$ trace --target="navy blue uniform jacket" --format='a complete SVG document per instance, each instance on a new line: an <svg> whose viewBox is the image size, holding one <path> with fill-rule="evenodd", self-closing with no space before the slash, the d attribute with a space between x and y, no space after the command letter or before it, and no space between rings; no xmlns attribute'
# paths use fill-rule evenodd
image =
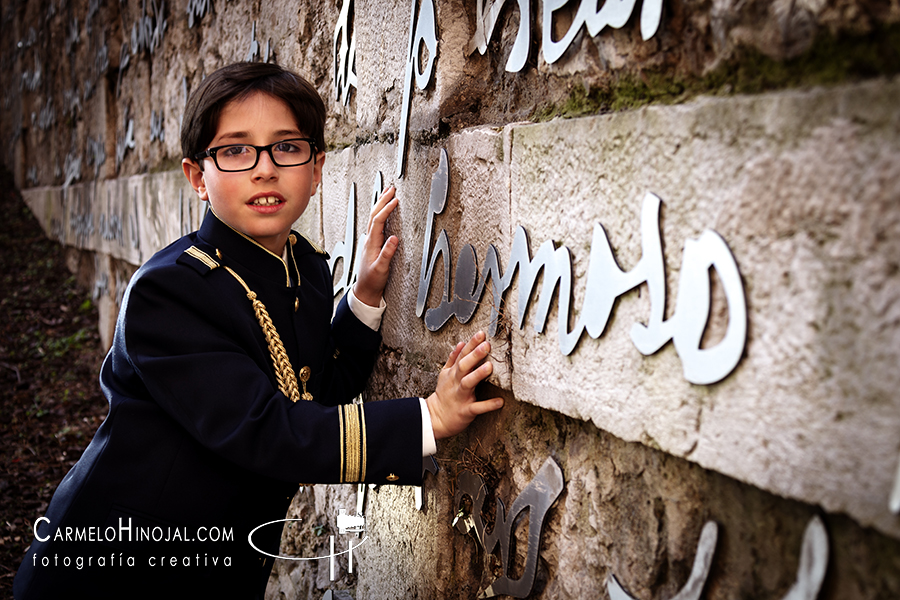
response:
<svg viewBox="0 0 900 600"><path fill-rule="evenodd" d="M109 414L79 461L63 479L37 529L37 537L16 574L15 598L261 598L273 561L252 549L247 538L252 528L283 518L299 483L336 483L360 480L377 483L420 484L422 471L420 406L417 397L346 406L363 388L373 365L381 337L354 317L343 298L332 318L333 282L323 253L298 234L291 234L287 263L208 213L200 229L158 252L136 272L124 296L112 348L101 367L100 383L110 405ZM312 374L305 387L315 400L292 402L279 391L269 349L246 292L225 266L235 270L267 308L296 372L308 366ZM282 526L272 525L254 533L253 542L264 551L277 555Z"/></svg>

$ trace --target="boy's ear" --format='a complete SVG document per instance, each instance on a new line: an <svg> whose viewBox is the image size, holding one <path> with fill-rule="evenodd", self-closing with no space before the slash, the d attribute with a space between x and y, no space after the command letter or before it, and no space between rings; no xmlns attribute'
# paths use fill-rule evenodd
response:
<svg viewBox="0 0 900 600"><path fill-rule="evenodd" d="M184 174L201 200L208 201L208 194L205 182L204 172L200 168L199 164L194 160L187 158L183 158L182 162L182 166Z"/></svg>
<svg viewBox="0 0 900 600"><path fill-rule="evenodd" d="M315 160L313 178L310 193L311 196L315 195L322 178L322 170L326 155L324 151L320 151L315 155Z"/></svg>

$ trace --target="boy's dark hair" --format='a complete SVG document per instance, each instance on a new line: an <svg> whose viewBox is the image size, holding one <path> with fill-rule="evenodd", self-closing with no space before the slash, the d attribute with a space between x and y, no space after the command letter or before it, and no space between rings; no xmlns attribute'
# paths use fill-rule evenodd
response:
<svg viewBox="0 0 900 600"><path fill-rule="evenodd" d="M193 159L199 153L204 151L215 136L221 111L229 101L245 98L255 92L265 93L286 103L293 114L302 133L314 139L317 151L325 151L324 128L326 113L324 103L315 88L302 77L275 64L244 62L222 67L208 76L190 96L186 104L181 131L182 157Z"/></svg>

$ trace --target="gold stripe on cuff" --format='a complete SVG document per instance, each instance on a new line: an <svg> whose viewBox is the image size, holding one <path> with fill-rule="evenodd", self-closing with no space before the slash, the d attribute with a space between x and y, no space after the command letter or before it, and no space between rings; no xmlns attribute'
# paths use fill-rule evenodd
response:
<svg viewBox="0 0 900 600"><path fill-rule="evenodd" d="M340 406L338 411L339 423L339 447L340 459L339 482L344 484L345 480L345 475L344 471L345 465L345 442L344 433L345 429L344 422L344 415L343 406Z"/></svg>
<svg viewBox="0 0 900 600"><path fill-rule="evenodd" d="M359 437L359 417L355 405L347 405L348 422L351 424L348 428L348 441L350 459L348 462L348 481L355 482L359 480L359 466L360 460Z"/></svg>
<svg viewBox="0 0 900 600"><path fill-rule="evenodd" d="M361 459L360 476L359 481L365 481L366 475L367 450L366 439L366 424L363 405L358 405L361 431Z"/></svg>
<svg viewBox="0 0 900 600"><path fill-rule="evenodd" d="M366 431L364 411L362 405L349 404L339 406L340 448L340 483L351 483L364 481L366 476L367 449L366 442Z"/></svg>

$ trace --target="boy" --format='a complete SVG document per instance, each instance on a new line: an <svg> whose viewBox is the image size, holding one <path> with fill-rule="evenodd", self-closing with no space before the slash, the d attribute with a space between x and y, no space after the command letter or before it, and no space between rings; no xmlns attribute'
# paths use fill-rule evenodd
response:
<svg viewBox="0 0 900 600"><path fill-rule="evenodd" d="M432 395L358 405L346 404L363 389L378 350L381 297L398 239L382 235L385 220L398 203L389 187L372 209L357 285L341 300L332 320L332 279L323 252L290 229L320 185L323 159L325 107L312 85L275 65L242 62L211 74L187 101L182 132L183 170L196 193L211 206L200 229L160 251L136 272L125 294L112 347L101 369L101 386L110 403L110 413L79 461L61 483L47 511L35 526L35 539L15 579L16 598L121 597L262 598L273 561L252 550L246 536L259 525L283 517L299 482L358 482L419 484L423 455L435 452L434 441L462 431L476 415L501 408L500 398L475 403L473 388L491 372L489 345L481 332L452 351ZM266 527L254 534L254 543L267 552L278 553L280 527Z"/></svg>

